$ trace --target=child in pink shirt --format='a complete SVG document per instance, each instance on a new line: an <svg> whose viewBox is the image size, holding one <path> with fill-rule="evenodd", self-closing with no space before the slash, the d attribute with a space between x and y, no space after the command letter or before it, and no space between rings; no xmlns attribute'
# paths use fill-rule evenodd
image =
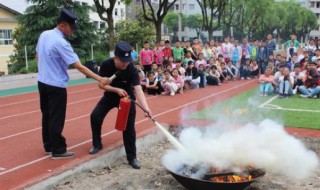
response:
<svg viewBox="0 0 320 190"><path fill-rule="evenodd" d="M163 65L164 55L164 54L161 47L160 48L159 42L156 42L155 45L155 47L153 51L154 51L154 62L155 62L159 65L157 66L161 66Z"/></svg>
<svg viewBox="0 0 320 190"><path fill-rule="evenodd" d="M154 52L148 48L150 48L150 43L147 41L145 41L144 44L144 49L141 50L139 54L141 62L144 68L145 72L149 72L151 69L151 64L153 63L154 59Z"/></svg>
<svg viewBox="0 0 320 190"><path fill-rule="evenodd" d="M177 88L178 87L176 92L178 92L182 94L183 94L184 80L182 76L178 74L180 73L179 72L177 68L174 68L172 72L172 74L176 84L177 84Z"/></svg>

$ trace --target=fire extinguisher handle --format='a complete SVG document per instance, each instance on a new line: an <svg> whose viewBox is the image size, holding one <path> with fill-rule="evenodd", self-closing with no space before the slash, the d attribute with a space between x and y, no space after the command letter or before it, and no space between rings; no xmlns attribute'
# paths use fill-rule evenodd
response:
<svg viewBox="0 0 320 190"><path fill-rule="evenodd" d="M155 122L154 118L150 115L150 113L145 110L141 105L134 100L129 97L131 96L127 96L128 99L132 102L136 104L139 108L143 110L152 121Z"/></svg>

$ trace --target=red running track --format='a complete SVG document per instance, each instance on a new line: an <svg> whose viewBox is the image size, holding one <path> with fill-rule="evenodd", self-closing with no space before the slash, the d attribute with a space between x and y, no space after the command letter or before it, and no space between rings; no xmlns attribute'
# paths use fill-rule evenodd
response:
<svg viewBox="0 0 320 190"><path fill-rule="evenodd" d="M122 145L122 133L114 130L115 119L116 115L116 109L112 110L107 116L102 129L104 149L97 155L89 155L88 151L91 147L91 133L89 119L89 115L103 93L102 91L98 89L96 83L86 84L68 87L68 101L66 121L63 133L67 140L68 149L76 152L77 156L74 158L63 160L51 160L49 156L45 156L42 144L41 135L41 114L39 108L39 96L37 92L0 98L0 162L0 189L21 189L63 172L109 151L118 146ZM256 80L251 80L247 81L234 81L218 86L186 91L184 94L178 94L174 97L168 96L147 96L148 103L156 120L161 123L177 124L178 123L182 124L188 121L181 121L180 116L183 113L190 113L201 110L221 101L230 98L250 89L257 86ZM141 110L137 110L136 126L137 136L140 137L149 133L157 129L149 119L145 118Z"/></svg>

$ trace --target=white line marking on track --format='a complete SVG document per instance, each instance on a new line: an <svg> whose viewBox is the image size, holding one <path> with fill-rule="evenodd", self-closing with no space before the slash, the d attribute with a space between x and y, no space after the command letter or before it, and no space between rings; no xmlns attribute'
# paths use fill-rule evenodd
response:
<svg viewBox="0 0 320 190"><path fill-rule="evenodd" d="M213 97L222 93L227 92L234 89L255 81L250 81L248 82L247 82L237 86L229 88L229 89L218 92L202 98L201 99L190 102L181 106L179 106L161 113L154 115L154 118L165 114L187 106L193 104L197 103L208 98ZM21 165L19 165L3 172L0 172L0 176L15 171L19 169L33 164L48 158L51 156L45 156L40 158L26 163ZM67 150L75 148L82 145L92 141L93 140L88 140L84 141L75 145L72 146ZM112 130L114 131L111 131L102 135L102 137L109 135L115 132L116 132L116 130ZM150 119L146 118L134 123L137 124L138 124L146 121Z"/></svg>
<svg viewBox="0 0 320 190"><path fill-rule="evenodd" d="M7 136L3 137L0 137L0 141L10 138L14 137L28 133L38 130L42 129L40 128L42 127L37 127L39 128L36 128L29 130L21 132ZM88 116L91 114L87 114L77 117L65 120L65 122L68 122L83 118ZM157 96L153 96L151 97L146 98L148 99L152 99L156 97Z"/></svg>
<svg viewBox="0 0 320 190"><path fill-rule="evenodd" d="M281 108L274 107L270 107L264 106L266 107L262 107L260 108L267 109L279 110L284 111L289 111L304 112L311 112L320 113L320 110L314 110L300 109L283 108L279 107Z"/></svg>
<svg viewBox="0 0 320 190"><path fill-rule="evenodd" d="M0 171L2 171L7 170L5 168L1 167L0 166Z"/></svg>
<svg viewBox="0 0 320 190"><path fill-rule="evenodd" d="M0 118L0 120L6 119L19 116L30 114L37 112L40 112L40 109L36 109L38 110L35 110L23 113L11 115ZM71 105L83 102L88 101L102 97L102 95L98 96L90 98L89 98L74 102L69 103L66 105ZM151 99L159 96L153 96L146 99Z"/></svg>
<svg viewBox="0 0 320 190"><path fill-rule="evenodd" d="M24 103L35 101L39 101L39 98L34 98L36 99L31 99L23 101L16 102L7 104L0 105L0 107L3 107L15 105L19 104ZM99 88L89 88L84 90L73 91L69 93L68 94L68 95L78 93L92 90L97 89Z"/></svg>
<svg viewBox="0 0 320 190"><path fill-rule="evenodd" d="M278 95L276 95L274 96L259 106L259 108L263 107L267 104L268 104L278 97Z"/></svg>
<svg viewBox="0 0 320 190"><path fill-rule="evenodd" d="M267 104L262 107L259 108L267 108L268 107L278 109L284 109L282 107L277 105L271 104Z"/></svg>

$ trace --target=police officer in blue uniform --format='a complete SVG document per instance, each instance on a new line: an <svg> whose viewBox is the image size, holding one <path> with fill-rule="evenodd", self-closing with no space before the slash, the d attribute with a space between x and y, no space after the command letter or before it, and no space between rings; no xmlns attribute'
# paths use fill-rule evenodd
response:
<svg viewBox="0 0 320 190"><path fill-rule="evenodd" d="M115 56L104 61L101 65L99 75L103 77L110 77L118 71L121 73L112 81L110 85L106 86L100 83L99 87L105 91L103 96L94 109L91 114L91 123L93 147L90 149L89 154L95 154L102 149L101 134L101 129L103 121L106 115L111 109L119 106L120 98L129 95L133 99L137 99L144 109L151 115L151 112L146 101L140 82L138 72L132 62L131 49L129 43L121 41L116 44L115 51ZM128 120L125 131L123 133L123 140L128 162L134 169L140 169L140 164L136 157L136 134L134 124L135 126L136 109L135 104L132 103L130 108Z"/></svg>
<svg viewBox="0 0 320 190"><path fill-rule="evenodd" d="M78 57L74 52L70 44L65 38L71 36L78 27L77 22L76 24L77 17L74 13L66 9L62 9L58 18L57 19L57 25L54 29L45 31L39 37L36 49L36 56L38 67L38 88L40 96L40 104L42 115L42 136L45 152L47 155L51 154L51 159L60 159L74 157L75 153L67 151L67 146L65 138L61 135L64 127L67 101L67 93L66 88L69 77L67 72L68 66L73 66L85 75L90 77L98 81L103 85L106 85L110 83L109 79L105 77L101 77L95 74L81 64Z"/></svg>

